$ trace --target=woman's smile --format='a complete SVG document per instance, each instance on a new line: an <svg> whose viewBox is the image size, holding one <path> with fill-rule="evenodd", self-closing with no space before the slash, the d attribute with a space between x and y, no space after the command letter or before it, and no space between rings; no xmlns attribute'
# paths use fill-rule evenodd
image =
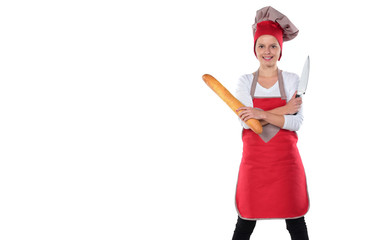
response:
<svg viewBox="0 0 371 240"><path fill-rule="evenodd" d="M269 61L273 59L273 56L263 56L263 58L265 61Z"/></svg>

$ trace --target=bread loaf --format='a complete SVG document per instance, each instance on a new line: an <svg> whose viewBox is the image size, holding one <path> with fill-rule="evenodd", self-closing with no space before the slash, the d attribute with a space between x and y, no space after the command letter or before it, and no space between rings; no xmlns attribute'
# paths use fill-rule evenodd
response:
<svg viewBox="0 0 371 240"><path fill-rule="evenodd" d="M239 114L235 111L240 107L244 107L244 105L229 92L223 85L212 76L208 74L204 74L202 78L203 78L204 82L217 94L237 115ZM261 134L263 130L262 127L261 123L256 119L250 119L245 122L250 128L253 131L257 134Z"/></svg>

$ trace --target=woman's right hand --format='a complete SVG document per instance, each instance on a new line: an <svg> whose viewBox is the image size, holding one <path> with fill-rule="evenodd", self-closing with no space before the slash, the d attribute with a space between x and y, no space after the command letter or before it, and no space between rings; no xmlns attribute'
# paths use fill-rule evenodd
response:
<svg viewBox="0 0 371 240"><path fill-rule="evenodd" d="M293 114L297 113L300 109L302 102L302 97L300 97L296 98L297 90L289 101L285 106L286 110L286 114Z"/></svg>

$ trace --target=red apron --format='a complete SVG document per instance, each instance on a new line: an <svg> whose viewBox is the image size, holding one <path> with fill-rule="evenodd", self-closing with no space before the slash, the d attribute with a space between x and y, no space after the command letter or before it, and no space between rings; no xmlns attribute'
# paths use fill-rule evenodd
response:
<svg viewBox="0 0 371 240"><path fill-rule="evenodd" d="M309 201L305 174L304 169L298 149L296 144L298 139L296 132L282 129L269 124L263 127L263 133L259 136L249 129L244 129L242 134L243 146L243 154L240 166L236 191L236 206L239 216L244 219L293 218L297 218L305 215L309 208ZM255 73L251 91L254 107L262 109L266 111L282 106L286 104L282 75L281 70L278 75L281 97L275 98L254 98L254 94L258 77L258 72Z"/></svg>

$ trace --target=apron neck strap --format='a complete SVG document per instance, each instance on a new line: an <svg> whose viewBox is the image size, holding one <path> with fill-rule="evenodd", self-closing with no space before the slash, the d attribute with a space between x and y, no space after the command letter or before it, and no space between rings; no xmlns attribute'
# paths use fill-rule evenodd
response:
<svg viewBox="0 0 371 240"><path fill-rule="evenodd" d="M281 98L282 100L286 100L287 98L286 94L284 90L284 86L283 79L282 70L278 70L280 69L276 70L278 71L277 76L278 74L278 81ZM258 84L259 70L258 70L252 75L254 76L253 81L251 87L250 96L251 94L252 100L255 96L255 93L257 82Z"/></svg>

